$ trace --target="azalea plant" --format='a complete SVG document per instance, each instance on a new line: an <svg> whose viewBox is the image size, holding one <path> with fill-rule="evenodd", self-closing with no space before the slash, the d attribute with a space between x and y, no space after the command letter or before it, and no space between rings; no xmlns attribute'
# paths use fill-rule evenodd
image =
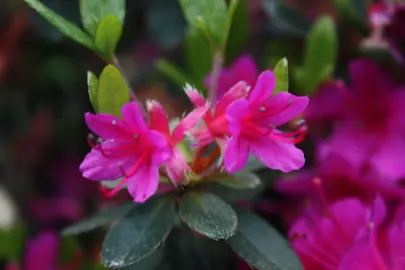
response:
<svg viewBox="0 0 405 270"><path fill-rule="evenodd" d="M81 27L66 19L41 0L23 0L61 33L99 57L104 67L87 72L88 99L93 109L82 114L89 135L80 139L88 144L87 153L80 162L66 162L61 171L70 177L56 176L60 197L69 198L69 202L37 200L29 208L36 218L52 222L56 215L77 222L62 229L60 234L54 230L44 230L25 241L26 247L20 263L9 265L9 269L165 269L352 270L356 269L405 270L403 217L405 191L403 187L405 136L404 131L405 90L376 59L376 49L389 62L403 67L404 44L404 4L394 1L379 1L366 7L365 1L331 1L338 18L327 15L302 14L280 0L263 0L259 9L257 1L229 0L178 0L175 5L187 27L184 35L185 71L166 57L154 61L154 70L171 82L186 104L180 117L173 117L169 106L148 93L144 98L132 81L116 51L123 36L128 4L125 0L79 0ZM247 40L247 9L252 13L251 24L265 11L272 20L270 31L278 37L270 42L270 56L264 69L251 56L234 49ZM93 197L94 193L103 195L102 211L85 218L80 207L71 202ZM77 239L85 238L99 228L107 228L106 234L95 240L88 253L78 252ZM72 249L67 266L59 266L58 255ZM299 38L303 46L302 58L290 46ZM348 44L348 35L361 36L359 44ZM152 24L157 17L149 15L153 31L162 30ZM176 24L176 19L171 18L163 24ZM169 30L168 44L175 39ZM284 34L290 38L287 43L282 42ZM66 172L80 172L79 178ZM100 191L83 183L97 185ZM348 46L348 54L339 55Z"/></svg>

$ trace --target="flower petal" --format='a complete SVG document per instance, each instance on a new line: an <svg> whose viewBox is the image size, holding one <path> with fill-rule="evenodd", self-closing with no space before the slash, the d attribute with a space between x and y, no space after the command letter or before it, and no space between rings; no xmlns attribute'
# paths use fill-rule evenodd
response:
<svg viewBox="0 0 405 270"><path fill-rule="evenodd" d="M298 149L295 145L276 141L271 138L262 136L264 137L256 137L252 140L249 141L250 150L254 156L264 163L268 168L279 170L283 172L289 172L293 170L297 170L303 167L305 163L305 158L302 150Z"/></svg>
<svg viewBox="0 0 405 270"><path fill-rule="evenodd" d="M86 156L81 164L79 168L82 173L83 177L88 179L97 181L108 180L113 180L117 179L122 176L122 172L120 167L125 168L129 166L135 162L138 156L125 157L119 158L109 158L103 155L101 151L97 149L92 149ZM107 149L119 146L119 143L115 141L106 141L100 144L103 149Z"/></svg>
<svg viewBox="0 0 405 270"><path fill-rule="evenodd" d="M146 122L137 102L133 101L124 105L121 110L122 115L124 120L134 131L139 132L144 132L147 130L147 126Z"/></svg>
<svg viewBox="0 0 405 270"><path fill-rule="evenodd" d="M375 259L379 256L369 243L364 244L360 244L353 247L343 259L340 263L338 270L380 270L380 263Z"/></svg>
<svg viewBox="0 0 405 270"><path fill-rule="evenodd" d="M36 238L29 240L27 250L23 264L26 266L24 269L31 270L41 269L42 270L54 270L57 262L58 255L57 251L60 245L60 241L57 233L50 231L40 233Z"/></svg>
<svg viewBox="0 0 405 270"><path fill-rule="evenodd" d="M280 92L271 97L266 106L266 110L268 110L274 113L265 120L268 122L268 125L280 126L295 118L305 110L308 105L309 101L308 97L303 97L305 96L298 97L286 92Z"/></svg>
<svg viewBox="0 0 405 270"><path fill-rule="evenodd" d="M252 107L262 106L262 104L270 98L273 91L275 87L276 79L275 74L271 71L265 71L260 74L255 87L250 93L249 98L249 106Z"/></svg>
<svg viewBox="0 0 405 270"><path fill-rule="evenodd" d="M239 81L243 80L244 81L251 87L255 87L256 80L259 75L259 71L254 60L251 56L247 55L243 55L241 56L235 60L231 67L232 73L235 78Z"/></svg>
<svg viewBox="0 0 405 270"><path fill-rule="evenodd" d="M246 82L242 81L240 81L227 91L219 101L216 106L215 111L215 116L220 116L226 113L226 111L229 105L234 101L241 98L246 98L248 94L249 90L249 88Z"/></svg>
<svg viewBox="0 0 405 270"><path fill-rule="evenodd" d="M155 101L148 101L146 102L149 116L149 128L158 131L163 134L167 136L169 136L170 132L168 119L160 103L159 103Z"/></svg>
<svg viewBox="0 0 405 270"><path fill-rule="evenodd" d="M185 135L190 129L194 128L207 112L209 108L205 106L204 107L200 107L194 110L181 120L180 122L175 128L172 133L171 140L174 145L176 145L182 141Z"/></svg>
<svg viewBox="0 0 405 270"><path fill-rule="evenodd" d="M249 148L247 142L242 138L238 136L232 136L230 140L228 142L226 146L224 157L224 164L225 168L229 173L233 173L237 171L242 169L244 167L248 160L249 154Z"/></svg>
<svg viewBox="0 0 405 270"><path fill-rule="evenodd" d="M154 146L154 148L152 152L152 157L151 161L153 165L159 165L165 162L170 158L171 154L170 146L169 146L167 138L162 134L157 131L151 130L145 134L145 138L147 138L148 142Z"/></svg>
<svg viewBox="0 0 405 270"><path fill-rule="evenodd" d="M169 177L172 181L174 183L179 183L184 177L186 171L189 168L182 154L177 148L173 148L172 151L172 155L170 159L165 163L166 169L167 172Z"/></svg>
<svg viewBox="0 0 405 270"><path fill-rule="evenodd" d="M133 176L128 179L128 190L135 202L142 203L155 194L158 188L159 182L159 171L157 166L142 166Z"/></svg>
<svg viewBox="0 0 405 270"><path fill-rule="evenodd" d="M96 135L101 137L104 139L110 139L117 138L121 136L126 132L123 124L121 119L117 117L107 114L99 113L101 114L97 114L85 113L85 120L87 125Z"/></svg>
<svg viewBox="0 0 405 270"><path fill-rule="evenodd" d="M204 97L195 89L191 87L188 83L184 89L184 90L186 94L189 98L192 103L193 103L196 108L201 107L206 105L206 101Z"/></svg>
<svg viewBox="0 0 405 270"><path fill-rule="evenodd" d="M228 121L229 129L233 136L237 135L240 133L242 126L242 121L244 117L247 113L248 111L249 101L245 99L239 99L230 104L226 112L226 116Z"/></svg>

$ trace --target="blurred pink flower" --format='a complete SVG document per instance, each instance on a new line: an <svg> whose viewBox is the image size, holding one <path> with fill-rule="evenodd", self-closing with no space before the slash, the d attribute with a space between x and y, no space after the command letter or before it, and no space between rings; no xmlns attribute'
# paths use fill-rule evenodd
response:
<svg viewBox="0 0 405 270"><path fill-rule="evenodd" d="M375 177L379 185L390 185L405 175L405 164L402 157L405 150L405 117L405 89L399 89L389 81L378 67L371 61L362 59L352 62L350 66L351 84L348 89L339 86L340 95L334 95L335 106L331 106L330 110L334 110L335 125L332 133L320 146L320 159L324 158L331 154L336 154L341 156L356 169L358 173L364 172L377 173L380 177ZM323 99L314 98L314 108ZM319 114L328 114L327 108ZM333 87L328 91L337 91Z"/></svg>
<svg viewBox="0 0 405 270"><path fill-rule="evenodd" d="M233 62L229 68L223 68L220 73L218 81L217 98L221 98L227 91L240 81L244 81L252 88L254 87L259 73L258 69L254 61L251 57L247 55L243 55L238 58ZM207 88L210 88L211 82L211 73L205 78L204 83Z"/></svg>
<svg viewBox="0 0 405 270"><path fill-rule="evenodd" d="M59 244L59 238L56 232L48 231L47 232L43 232L36 236L35 238L28 240L27 247L27 251L24 260L24 269L29 270L54 270L58 269L56 266L58 256Z"/></svg>
<svg viewBox="0 0 405 270"><path fill-rule="evenodd" d="M282 92L271 96L274 88L276 79L272 71L265 71L259 77L256 86L249 94L249 98L240 98L229 105L226 112L231 137L227 144L224 159L224 164L227 171L232 173L243 168L247 161L250 152L270 168L287 172L301 168L305 162L303 152L294 146L296 133L283 133L276 128L291 120L304 111L307 106L309 101L307 97L297 97L286 92Z"/></svg>

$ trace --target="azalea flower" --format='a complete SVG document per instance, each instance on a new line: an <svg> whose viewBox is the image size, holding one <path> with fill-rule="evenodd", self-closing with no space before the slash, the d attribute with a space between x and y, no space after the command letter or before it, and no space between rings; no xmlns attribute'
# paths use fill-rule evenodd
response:
<svg viewBox="0 0 405 270"><path fill-rule="evenodd" d="M340 95L335 95L334 102L335 118L334 132L320 145L320 159L332 154L337 154L344 158L356 169L359 174L366 172L373 174L377 173L380 177L375 178L379 185L384 186L395 184L398 179L405 176L405 164L403 160L403 154L405 150L405 123L403 115L405 115L405 89L400 89L390 82L373 62L361 59L353 62L350 66L351 84L348 88L340 87Z"/></svg>
<svg viewBox="0 0 405 270"><path fill-rule="evenodd" d="M97 145L93 146L92 152L88 153L81 165L80 169L84 177L95 181L122 179L116 187L111 191L110 196L114 195L125 185L136 202L143 202L156 193L159 183L159 167L165 165L168 174L175 183L180 179L187 167L179 152L175 147L182 139L187 129L195 125L200 118L204 114L206 109L202 107L191 113L181 121L171 134L170 133L167 119L160 105L155 102L149 102L149 127L147 124L136 102L132 102L123 106L122 111L123 119L107 114L94 114L89 113L85 114L86 123L92 131L104 140Z"/></svg>
<svg viewBox="0 0 405 270"><path fill-rule="evenodd" d="M307 106L309 101L307 97L298 97L286 92L281 92L271 96L274 88L276 79L272 71L265 71L259 77L255 87L249 94L249 98L240 98L231 103L227 109L226 113L230 138L227 144L224 159L224 165L228 172L232 173L243 168L247 162L250 153L270 168L279 170L286 172L299 169L304 165L305 159L302 151L295 147L297 133L284 133L277 129L277 127L283 125L303 112Z"/></svg>
<svg viewBox="0 0 405 270"><path fill-rule="evenodd" d="M27 251L24 260L24 269L31 270L35 270L39 269L44 270L54 270L58 269L56 266L58 256L58 252L60 244L60 240L56 232L48 231L47 232L43 232L34 238L29 240L27 244Z"/></svg>
<svg viewBox="0 0 405 270"><path fill-rule="evenodd" d="M231 64L229 68L223 68L220 73L218 80L217 89L217 98L221 98L228 90L241 81L245 82L252 88L254 87L259 73L258 69L253 59L248 55L243 55L238 58ZM204 83L207 88L210 88L211 84L211 73L205 78Z"/></svg>

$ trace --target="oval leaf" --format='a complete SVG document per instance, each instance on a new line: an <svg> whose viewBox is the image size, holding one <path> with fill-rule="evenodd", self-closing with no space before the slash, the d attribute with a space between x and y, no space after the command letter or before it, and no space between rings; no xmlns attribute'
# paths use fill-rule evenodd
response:
<svg viewBox="0 0 405 270"><path fill-rule="evenodd" d="M237 172L236 174L230 175L222 180L223 181L218 181L218 183L224 186L235 189L253 189L258 187L262 184L261 183L260 179L256 174L247 172Z"/></svg>
<svg viewBox="0 0 405 270"><path fill-rule="evenodd" d="M89 98L95 112L99 112L97 105L97 100L98 82L99 84L97 76L93 73L89 71L87 73L87 81Z"/></svg>
<svg viewBox="0 0 405 270"><path fill-rule="evenodd" d="M198 29L199 31L203 32L206 37L210 42L212 46L217 47L221 47L225 44L225 40L227 35L227 11L226 4L224 0L179 0L186 18L192 28Z"/></svg>
<svg viewBox="0 0 405 270"><path fill-rule="evenodd" d="M139 261L152 253L163 243L169 234L175 222L176 213L175 208L175 202L174 197L158 197L151 199L144 204L140 205L114 226L110 230L104 240L102 252L103 263L108 267L115 268L126 267Z"/></svg>
<svg viewBox="0 0 405 270"><path fill-rule="evenodd" d="M276 75L276 86L273 92L273 94L284 91L288 92L289 87L288 78L288 62L286 58L282 58L276 65L274 69L275 77Z"/></svg>
<svg viewBox="0 0 405 270"><path fill-rule="evenodd" d="M121 23L121 26L124 22L125 16L125 0L80 0L80 11L84 28L92 35L95 36L100 22L109 14L115 15Z"/></svg>
<svg viewBox="0 0 405 270"><path fill-rule="evenodd" d="M98 213L92 217L70 226L62 230L62 235L66 236L71 235L75 235L87 232L97 228L105 225L119 218L124 216L130 212L137 205L133 203L129 203L131 204L127 204L117 207L113 207L105 210Z"/></svg>
<svg viewBox="0 0 405 270"><path fill-rule="evenodd" d="M110 14L103 18L98 27L95 38L95 44L99 50L101 55L107 62L111 62L113 56L118 43L122 35L122 25L119 19L114 15Z"/></svg>
<svg viewBox="0 0 405 270"><path fill-rule="evenodd" d="M92 38L87 34L75 25L62 17L47 7L37 0L24 0L29 6L35 10L50 23L57 29L62 33L77 42L95 51L95 47Z"/></svg>
<svg viewBox="0 0 405 270"><path fill-rule="evenodd" d="M121 109L123 105L129 102L129 90L127 85L119 70L113 65L109 65L104 68L100 76L98 92L97 96L97 100L98 104L97 107L100 112L105 113L111 114L120 117L121 115Z"/></svg>
<svg viewBox="0 0 405 270"><path fill-rule="evenodd" d="M205 193L197 193L191 192L184 195L181 200L179 208L179 212L182 219L191 229L212 239L225 239L231 237L235 232L237 224L237 217L232 207L213 194Z"/></svg>
<svg viewBox="0 0 405 270"><path fill-rule="evenodd" d="M235 209L239 222L236 234L232 237L226 240L232 249L242 258L253 267L259 270L301 270L302 268L299 260L285 238L281 235L265 221L256 215L243 209Z"/></svg>

